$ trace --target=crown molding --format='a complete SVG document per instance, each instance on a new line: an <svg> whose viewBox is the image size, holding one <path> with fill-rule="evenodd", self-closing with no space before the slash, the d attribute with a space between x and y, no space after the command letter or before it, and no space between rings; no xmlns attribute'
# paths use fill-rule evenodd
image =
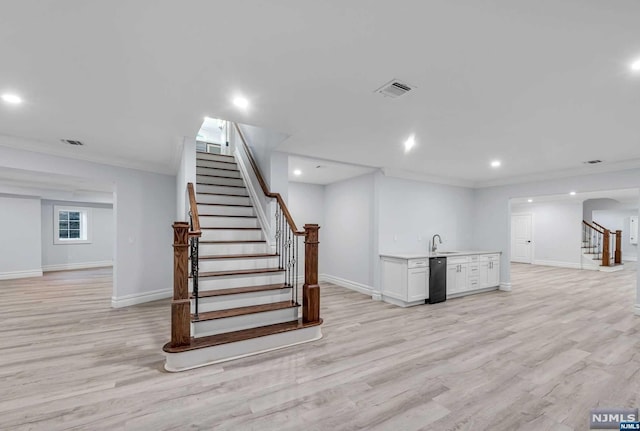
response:
<svg viewBox="0 0 640 431"><path fill-rule="evenodd" d="M389 177L412 180L416 181L446 185L461 187L472 188L474 187L474 182L468 180L435 176L406 170L391 168L382 168L381 170L385 176Z"/></svg>

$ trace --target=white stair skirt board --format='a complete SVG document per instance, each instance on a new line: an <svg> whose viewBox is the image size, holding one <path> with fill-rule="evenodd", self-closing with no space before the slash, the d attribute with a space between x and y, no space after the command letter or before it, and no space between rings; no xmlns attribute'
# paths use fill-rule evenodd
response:
<svg viewBox="0 0 640 431"><path fill-rule="evenodd" d="M193 328L192 333L194 337L200 337L236 331L264 326L292 321L298 318L298 307L292 307L290 308L261 312L238 316L217 319L192 323Z"/></svg>
<svg viewBox="0 0 640 431"><path fill-rule="evenodd" d="M318 280L331 283L362 293L366 295L372 296L377 293L373 287L360 283L338 277L326 274L320 274Z"/></svg>
<svg viewBox="0 0 640 431"><path fill-rule="evenodd" d="M196 206L201 217L204 217L204 215L209 214L223 215L246 216L255 216L255 213L252 207L242 206L209 205L204 205L200 204Z"/></svg>
<svg viewBox="0 0 640 431"><path fill-rule="evenodd" d="M233 171L213 168L203 167L196 167L196 175L214 175L220 177L234 178L238 179L241 178L240 172L236 170Z"/></svg>
<svg viewBox="0 0 640 431"><path fill-rule="evenodd" d="M23 278L42 277L43 271L39 268L37 269L28 270L14 271L4 272L0 272L0 280L18 279Z"/></svg>
<svg viewBox="0 0 640 431"><path fill-rule="evenodd" d="M197 193L196 199L198 203L207 203L229 205L251 205L250 197L239 196L213 195ZM196 189L198 189L198 185L196 185Z"/></svg>
<svg viewBox="0 0 640 431"><path fill-rule="evenodd" d="M201 242L199 246L199 252L201 256L210 255L244 254L259 253L266 253L270 252L270 249L265 242L245 243L234 243L212 244L207 244Z"/></svg>
<svg viewBox="0 0 640 431"><path fill-rule="evenodd" d="M206 241L243 241L254 240L256 241L263 240L263 233L261 229L239 230L241 229L214 229L213 230L203 229L202 232L201 240Z"/></svg>
<svg viewBox="0 0 640 431"><path fill-rule="evenodd" d="M237 170L237 163L228 163L216 161L204 160L197 160L196 163L197 167L203 167L216 168L226 170Z"/></svg>
<svg viewBox="0 0 640 431"><path fill-rule="evenodd" d="M230 270L239 270L278 267L278 256L265 258L250 258L218 259L199 259L199 271L202 272L225 271Z"/></svg>
<svg viewBox="0 0 640 431"><path fill-rule="evenodd" d="M213 184L218 185L224 185L233 186L244 187L244 183L242 179L238 178L233 178L221 177L205 175L197 175L196 178L197 183Z"/></svg>
<svg viewBox="0 0 640 431"><path fill-rule="evenodd" d="M211 153L207 153L197 152L195 157L199 160L207 160L218 161L229 162L229 161L233 162L235 158L225 155L215 154Z"/></svg>
<svg viewBox="0 0 640 431"><path fill-rule="evenodd" d="M255 286L284 283L285 279L284 272L273 272L275 273L259 274L253 275L210 277L199 277L199 290L201 291L249 286ZM189 279L189 283L191 284L191 279Z"/></svg>
<svg viewBox="0 0 640 431"><path fill-rule="evenodd" d="M260 305L287 301L291 300L291 288L285 288L266 291L245 293L212 297L200 298L198 306L200 312L216 311L233 308L237 308L255 305ZM191 312L195 313L195 302L192 298L191 305Z"/></svg>
<svg viewBox="0 0 640 431"><path fill-rule="evenodd" d="M256 338L178 353L165 353L166 360L165 369L171 372L177 372L245 357L288 347L317 340L322 339L321 325L309 327Z"/></svg>
<svg viewBox="0 0 640 431"><path fill-rule="evenodd" d="M236 195L249 196L247 189L245 187L241 187L221 186L217 185L205 184L197 183L197 193L212 193L228 195Z"/></svg>
<svg viewBox="0 0 640 431"><path fill-rule="evenodd" d="M74 270L94 268L113 267L113 261L98 261L96 262L72 263L52 265L43 265L42 270L44 272L64 271L69 270Z"/></svg>
<svg viewBox="0 0 640 431"><path fill-rule="evenodd" d="M201 215L199 217L201 227L246 227L257 228L261 226L259 226L257 218L243 217L214 216L213 216Z"/></svg>

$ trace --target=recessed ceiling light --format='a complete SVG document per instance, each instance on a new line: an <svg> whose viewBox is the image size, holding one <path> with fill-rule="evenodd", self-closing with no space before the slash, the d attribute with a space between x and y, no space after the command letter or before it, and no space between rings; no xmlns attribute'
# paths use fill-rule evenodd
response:
<svg viewBox="0 0 640 431"><path fill-rule="evenodd" d="M499 160L495 160L491 162L491 167L496 168L501 166L501 162Z"/></svg>
<svg viewBox="0 0 640 431"><path fill-rule="evenodd" d="M637 59L639 60L635 60L630 66L630 69L635 72L640 72L640 59Z"/></svg>
<svg viewBox="0 0 640 431"><path fill-rule="evenodd" d="M528 199L528 203L532 203L534 201L532 199Z"/></svg>
<svg viewBox="0 0 640 431"><path fill-rule="evenodd" d="M412 135L404 142L405 152L406 153L408 153L415 145L415 137L416 136Z"/></svg>
<svg viewBox="0 0 640 431"><path fill-rule="evenodd" d="M302 172L300 169L295 169L293 172L294 175L299 176L303 173Z"/></svg>
<svg viewBox="0 0 640 431"><path fill-rule="evenodd" d="M22 98L14 94L3 94L1 97L4 102L12 104L18 104L22 103Z"/></svg>
<svg viewBox="0 0 640 431"><path fill-rule="evenodd" d="M234 98L233 102L238 108L245 109L248 107L249 103L247 99L243 97L237 97L235 98Z"/></svg>
<svg viewBox="0 0 640 431"><path fill-rule="evenodd" d="M571 191L569 194L572 196L576 195L576 192L575 191Z"/></svg>

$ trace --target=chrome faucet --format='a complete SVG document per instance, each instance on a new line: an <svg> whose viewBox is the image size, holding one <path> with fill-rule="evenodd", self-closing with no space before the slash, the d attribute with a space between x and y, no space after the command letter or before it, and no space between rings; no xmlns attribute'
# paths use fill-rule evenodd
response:
<svg viewBox="0 0 640 431"><path fill-rule="evenodd" d="M432 243L431 252L434 253L437 251L437 246L435 242L435 238L437 237L439 241L440 244L442 244L442 240L439 234L435 234L432 238Z"/></svg>

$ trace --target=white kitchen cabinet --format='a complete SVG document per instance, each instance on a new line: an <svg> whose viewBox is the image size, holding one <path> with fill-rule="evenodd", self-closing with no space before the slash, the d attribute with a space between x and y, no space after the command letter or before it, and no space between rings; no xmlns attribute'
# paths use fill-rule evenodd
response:
<svg viewBox="0 0 640 431"><path fill-rule="evenodd" d="M478 288L482 289L485 288L498 286L500 278L500 254L488 254L486 255L481 255L479 261L479 281Z"/></svg>
<svg viewBox="0 0 640 431"><path fill-rule="evenodd" d="M457 264L447 264L447 294L455 294L464 292L467 290L468 280L468 263L461 263Z"/></svg>
<svg viewBox="0 0 640 431"><path fill-rule="evenodd" d="M382 299L393 304L405 307L414 305L423 304L428 297L429 267L428 257L421 258L405 259L386 256L381 256L381 289Z"/></svg>

